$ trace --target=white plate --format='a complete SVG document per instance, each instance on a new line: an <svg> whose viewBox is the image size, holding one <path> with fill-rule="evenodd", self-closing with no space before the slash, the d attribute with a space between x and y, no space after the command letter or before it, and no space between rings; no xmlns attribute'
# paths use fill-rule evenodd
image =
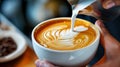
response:
<svg viewBox="0 0 120 67"><path fill-rule="evenodd" d="M0 39L4 37L9 37L13 38L13 39L17 45L17 49L13 52L7 55L8 56L0 57L0 63L5 62L11 61L12 60L18 57L23 54L27 47L26 42L26 41L23 36L18 33L14 31L0 31Z"/></svg>

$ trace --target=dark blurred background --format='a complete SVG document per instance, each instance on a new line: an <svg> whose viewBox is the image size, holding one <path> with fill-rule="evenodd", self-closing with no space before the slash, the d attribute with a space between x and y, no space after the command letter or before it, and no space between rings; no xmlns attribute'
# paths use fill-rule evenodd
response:
<svg viewBox="0 0 120 67"><path fill-rule="evenodd" d="M51 18L62 17L70 17L72 13L71 5L66 1L68 0L1 0L0 3L0 12L10 21L19 29L26 35L30 38L31 36L31 32L34 27L35 26L39 23L43 21Z"/></svg>

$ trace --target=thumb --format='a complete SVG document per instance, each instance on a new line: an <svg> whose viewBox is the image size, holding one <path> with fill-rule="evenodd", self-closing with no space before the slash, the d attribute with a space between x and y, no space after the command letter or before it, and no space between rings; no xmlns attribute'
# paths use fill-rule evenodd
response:
<svg viewBox="0 0 120 67"><path fill-rule="evenodd" d="M105 50L109 50L108 51L115 47L115 44L117 46L119 42L112 36L111 35L107 30L104 25L99 19L98 21L96 21L95 25L99 28L101 35L100 41L103 46L105 49Z"/></svg>
<svg viewBox="0 0 120 67"><path fill-rule="evenodd" d="M105 63L106 62L109 60L110 61L110 60L113 62L113 59L116 59L116 57L119 57L120 55L119 55L120 44L119 41L116 40L113 36L110 35L110 33L108 32L103 23L99 20L96 21L95 25L96 25L99 29L101 34L100 41L104 48L105 52L104 56L94 65L94 67L106 67L105 65L109 65ZM118 58L117 59L118 59ZM112 59L112 60L111 60Z"/></svg>

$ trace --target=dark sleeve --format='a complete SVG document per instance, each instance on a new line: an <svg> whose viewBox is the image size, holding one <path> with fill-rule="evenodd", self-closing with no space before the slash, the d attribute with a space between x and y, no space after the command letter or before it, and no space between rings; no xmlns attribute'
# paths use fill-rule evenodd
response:
<svg viewBox="0 0 120 67"><path fill-rule="evenodd" d="M114 21L110 22L104 22L105 25L108 30L111 34L113 36L119 41L120 41L120 16L118 16Z"/></svg>

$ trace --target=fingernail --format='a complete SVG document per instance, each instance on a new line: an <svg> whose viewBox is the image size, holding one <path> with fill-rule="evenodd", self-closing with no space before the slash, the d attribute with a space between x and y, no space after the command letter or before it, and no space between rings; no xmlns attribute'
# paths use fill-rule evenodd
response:
<svg viewBox="0 0 120 67"><path fill-rule="evenodd" d="M35 61L36 67L40 67L40 62L41 61L37 60Z"/></svg>
<svg viewBox="0 0 120 67"><path fill-rule="evenodd" d="M115 6L115 2L111 1L109 1L108 3L107 1L106 8L107 9L108 9L114 6Z"/></svg>
<svg viewBox="0 0 120 67"><path fill-rule="evenodd" d="M50 67L50 66L46 61L42 61L41 63L41 67Z"/></svg>
<svg viewBox="0 0 120 67"><path fill-rule="evenodd" d="M36 64L40 63L40 61L38 60L36 60L35 63Z"/></svg>

